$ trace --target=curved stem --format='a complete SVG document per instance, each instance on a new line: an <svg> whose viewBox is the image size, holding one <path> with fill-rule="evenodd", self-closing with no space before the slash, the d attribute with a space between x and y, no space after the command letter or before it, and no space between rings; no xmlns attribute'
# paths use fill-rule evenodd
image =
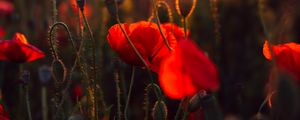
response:
<svg viewBox="0 0 300 120"><path fill-rule="evenodd" d="M271 45L272 43L271 37L268 32L263 16L264 2L263 4L264 0L259 0L258 5L260 20L263 28L263 31L267 38L268 44L269 42L268 47L269 49L271 54L272 62L273 63L275 63L276 60L275 59L273 50Z"/></svg>
<svg viewBox="0 0 300 120"><path fill-rule="evenodd" d="M124 112L125 120L128 120L128 115L127 117L128 111L128 107L129 103L132 90L132 88L134 81L135 71L135 67L132 67L132 71L130 83L129 89L126 102L125 108Z"/></svg>
<svg viewBox="0 0 300 120"><path fill-rule="evenodd" d="M182 98L178 107L177 111L175 115L174 120L178 120L179 118L180 111L183 109L184 98Z"/></svg>
<svg viewBox="0 0 300 120"><path fill-rule="evenodd" d="M162 31L161 26L160 20L158 14L157 15L158 10L157 12L157 7L155 2L156 1L152 0L153 11L154 15L156 18L156 22L161 35L162 35L163 38L165 43L170 51L174 50L173 49L168 42L165 36Z"/></svg>
<svg viewBox="0 0 300 120"><path fill-rule="evenodd" d="M274 91L272 92L270 92L272 93L268 95L260 106L258 110L258 113L260 113L265 104L269 101L269 99L277 92Z"/></svg>

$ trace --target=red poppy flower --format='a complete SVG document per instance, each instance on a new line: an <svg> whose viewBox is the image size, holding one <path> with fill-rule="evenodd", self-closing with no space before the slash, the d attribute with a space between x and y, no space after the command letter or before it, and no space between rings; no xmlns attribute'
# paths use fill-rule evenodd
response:
<svg viewBox="0 0 300 120"><path fill-rule="evenodd" d="M184 29L180 27L175 24L169 23L165 23L161 25L163 26L162 27L166 29L166 30L171 32L175 34L174 35L177 40L181 40L185 39L185 34L184 36L185 32L184 34ZM188 30L187 30L187 37L188 39L190 35L190 31Z"/></svg>
<svg viewBox="0 0 300 120"><path fill-rule="evenodd" d="M296 43L292 42L284 44L272 46L272 50L273 50L276 63L278 66L280 68L290 73L295 79L300 80L300 45ZM266 41L265 40L263 51L263 53L266 59L271 60L272 60L271 54L269 48L268 42Z"/></svg>
<svg viewBox="0 0 300 120"><path fill-rule="evenodd" d="M83 94L82 88L81 85L77 84L79 85L76 85L73 89L73 95L76 99L81 97Z"/></svg>
<svg viewBox="0 0 300 120"><path fill-rule="evenodd" d="M12 3L4 0L0 0L0 15L7 15L12 13L14 9L14 7Z"/></svg>
<svg viewBox="0 0 300 120"><path fill-rule="evenodd" d="M9 120L9 115L8 114L4 109L3 105L1 103L0 105L0 120Z"/></svg>
<svg viewBox="0 0 300 120"><path fill-rule="evenodd" d="M218 89L219 85L217 68L216 67L205 54L205 53L200 50L191 40L179 40L178 44L170 56L166 57L162 62L159 71L159 77L160 85L165 94L169 97L175 99L180 99L185 97L194 95L198 91L203 89L208 90L212 90L214 91Z"/></svg>
<svg viewBox="0 0 300 120"><path fill-rule="evenodd" d="M0 60L5 61L9 61L19 63L30 62L37 59L42 58L45 56L44 53L37 48L31 45L27 42L27 40L24 35L20 33L16 33L13 39L11 40L1 40L0 43Z"/></svg>
<svg viewBox="0 0 300 120"><path fill-rule="evenodd" d="M145 61L150 67L153 71L157 72L159 68L160 63L163 57L169 54L170 52L165 44L163 39L156 24L151 22L142 21L137 23L129 24L122 24L123 29L124 28L130 39L141 55ZM107 35L107 39L110 46L113 50L117 52L122 60L131 65L140 66L144 66L140 59L138 57L135 53L130 45L127 41L118 24L116 24L109 29L109 34ZM176 39L172 33L162 28L162 31L169 43L172 48L174 48L177 42Z"/></svg>
<svg viewBox="0 0 300 120"><path fill-rule="evenodd" d="M5 34L5 32L3 28L1 26L0 28L0 39L3 38L4 38Z"/></svg>

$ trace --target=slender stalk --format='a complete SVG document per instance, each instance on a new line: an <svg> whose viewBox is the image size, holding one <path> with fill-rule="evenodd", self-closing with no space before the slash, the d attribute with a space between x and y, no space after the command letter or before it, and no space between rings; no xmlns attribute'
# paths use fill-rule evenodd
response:
<svg viewBox="0 0 300 120"><path fill-rule="evenodd" d="M270 51L272 60L271 62L273 63L271 64L275 63L276 60L275 59L273 50L271 45L272 43L271 37L268 32L268 30L266 26L265 21L263 17L264 2L263 4L264 0L259 0L258 4L259 8L258 6L260 19L263 29L263 31L266 37L267 37L267 41L269 42L268 47Z"/></svg>
<svg viewBox="0 0 300 120"><path fill-rule="evenodd" d="M177 111L175 115L174 120L178 120L179 118L180 111L184 108L183 107L184 99L186 98L182 98L178 107Z"/></svg>
<svg viewBox="0 0 300 120"><path fill-rule="evenodd" d="M188 95L187 100L187 105L183 115L182 120L186 120L186 118L187 118L189 113L188 108L190 104L189 100L190 102L190 97Z"/></svg>
<svg viewBox="0 0 300 120"><path fill-rule="evenodd" d="M128 115L127 117L128 111L128 107L129 103L132 90L132 88L134 81L135 71L135 67L132 67L132 71L130 83L129 89L126 102L125 107L124 114L125 120L128 120Z"/></svg>
<svg viewBox="0 0 300 120"><path fill-rule="evenodd" d="M31 120L32 120L31 107L30 108L31 104L30 106L29 94L29 90L28 85L26 85L24 86L25 92L25 96L27 109L28 119Z"/></svg>
<svg viewBox="0 0 300 120"><path fill-rule="evenodd" d="M264 106L268 101L276 92L274 91L272 92L270 92L272 93L268 95L265 99L260 106L258 110L258 112L259 114Z"/></svg>
<svg viewBox="0 0 300 120"><path fill-rule="evenodd" d="M42 86L42 96L41 94L42 98L42 108L43 120L48 120L48 113L47 98L47 90L45 86Z"/></svg>
<svg viewBox="0 0 300 120"><path fill-rule="evenodd" d="M173 49L168 42L168 41L162 31L160 20L158 14L157 6L155 0L152 0L153 11L154 15L156 18L156 22L161 35L162 35L163 38L165 43L170 51L174 50Z"/></svg>
<svg viewBox="0 0 300 120"><path fill-rule="evenodd" d="M184 36L186 40L187 38L187 23L186 22L187 18L185 17L183 17L183 21L184 31Z"/></svg>
<svg viewBox="0 0 300 120"><path fill-rule="evenodd" d="M117 112L118 118L116 119L121 120L121 114L122 116L121 109L121 96L120 83L120 79L119 72L116 70L114 73L115 80L116 84L117 98Z"/></svg>

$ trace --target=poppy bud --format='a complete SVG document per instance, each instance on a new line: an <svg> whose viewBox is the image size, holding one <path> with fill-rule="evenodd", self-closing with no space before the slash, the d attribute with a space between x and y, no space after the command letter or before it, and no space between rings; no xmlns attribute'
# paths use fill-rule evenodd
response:
<svg viewBox="0 0 300 120"><path fill-rule="evenodd" d="M24 70L21 76L21 79L24 84L26 84L30 79L30 72L25 70L25 72Z"/></svg>
<svg viewBox="0 0 300 120"><path fill-rule="evenodd" d="M81 11L83 11L84 10L85 0L76 0L77 2L77 4Z"/></svg>
<svg viewBox="0 0 300 120"><path fill-rule="evenodd" d="M205 118L213 120L223 120L220 107L219 106L216 99L213 95L208 95L204 96L201 100L202 100L202 104L204 112L204 114Z"/></svg>
<svg viewBox="0 0 300 120"><path fill-rule="evenodd" d="M190 105L188 107L188 111L191 112L195 112L198 108L202 107L202 103L201 105L202 100L201 99L208 95L205 90L202 90L200 91L196 94L190 99Z"/></svg>
<svg viewBox="0 0 300 120"><path fill-rule="evenodd" d="M159 100L161 101L156 101L156 102L153 108L152 115L154 120L166 120L167 118L167 114L168 110L167 112L167 107L165 103L166 102Z"/></svg>
<svg viewBox="0 0 300 120"><path fill-rule="evenodd" d="M108 10L110 15L114 17L116 17L116 13L117 14L115 2L117 2L118 6L119 5L123 3L123 0L105 0L105 4L107 8L107 10Z"/></svg>
<svg viewBox="0 0 300 120"><path fill-rule="evenodd" d="M41 66L38 71L40 81L43 83L44 83L48 82L51 78L51 74L50 67L45 65L43 66Z"/></svg>
<svg viewBox="0 0 300 120"><path fill-rule="evenodd" d="M177 0L175 1L176 7L176 9L179 15L183 16L185 18L189 17L193 12L196 6L197 0Z"/></svg>

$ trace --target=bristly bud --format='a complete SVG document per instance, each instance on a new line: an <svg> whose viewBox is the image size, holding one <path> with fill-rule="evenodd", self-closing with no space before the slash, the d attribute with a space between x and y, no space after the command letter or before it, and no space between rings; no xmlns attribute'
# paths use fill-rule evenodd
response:
<svg viewBox="0 0 300 120"><path fill-rule="evenodd" d="M46 65L41 66L38 70L39 78L42 83L47 83L51 78L51 68L48 66Z"/></svg>
<svg viewBox="0 0 300 120"><path fill-rule="evenodd" d="M21 79L24 84L28 83L30 79L30 72L26 70L24 71L23 72L21 76Z"/></svg>
<svg viewBox="0 0 300 120"><path fill-rule="evenodd" d="M116 2L118 6L119 5L122 4L124 0L106 0L104 1L108 11L109 11L110 15L114 17L116 17L117 12L116 9Z"/></svg>
<svg viewBox="0 0 300 120"><path fill-rule="evenodd" d="M158 102L157 100L153 108L152 112L153 120L167 120L167 114L168 112L167 107L164 101L159 100Z"/></svg>
<svg viewBox="0 0 300 120"><path fill-rule="evenodd" d="M84 10L85 0L76 0L77 2L77 4L81 11L83 11Z"/></svg>
<svg viewBox="0 0 300 120"><path fill-rule="evenodd" d="M204 90L199 91L197 94L195 94L190 100L190 105L188 107L188 111L190 112L194 112L198 109L202 107L202 101L201 99L208 95L206 91Z"/></svg>
<svg viewBox="0 0 300 120"><path fill-rule="evenodd" d="M193 12L196 6L197 0L176 0L175 2L177 13L178 11L178 14L185 18L188 18Z"/></svg>

